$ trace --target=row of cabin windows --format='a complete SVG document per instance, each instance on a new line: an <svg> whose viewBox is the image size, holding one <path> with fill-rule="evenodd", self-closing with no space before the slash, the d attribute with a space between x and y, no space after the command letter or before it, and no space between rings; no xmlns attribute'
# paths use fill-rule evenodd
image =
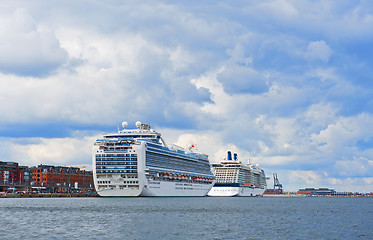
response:
<svg viewBox="0 0 373 240"><path fill-rule="evenodd" d="M96 162L105 161L137 161L137 158L131 158L117 157L109 158L97 157L96 160Z"/></svg>
<svg viewBox="0 0 373 240"><path fill-rule="evenodd" d="M97 170L97 173L137 173L137 170Z"/></svg>
<svg viewBox="0 0 373 240"><path fill-rule="evenodd" d="M97 154L96 157L128 157L126 158L131 157L137 157L137 154Z"/></svg>
<svg viewBox="0 0 373 240"><path fill-rule="evenodd" d="M109 184L112 182L110 181L98 181L98 184Z"/></svg>

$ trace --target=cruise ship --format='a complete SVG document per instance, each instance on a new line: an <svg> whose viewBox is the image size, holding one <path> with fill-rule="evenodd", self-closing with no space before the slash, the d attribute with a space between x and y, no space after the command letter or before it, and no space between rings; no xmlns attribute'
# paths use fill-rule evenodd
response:
<svg viewBox="0 0 373 240"><path fill-rule="evenodd" d="M215 178L211 171L208 155L194 152L192 146L185 149L175 145L166 145L160 133L151 128L149 124L143 124L138 121L135 129L127 129L128 123L123 121L122 125L123 129L118 132L104 135L101 139L97 139L94 144L92 156L94 184L97 193L101 196L205 196L210 190L215 182Z"/></svg>
<svg viewBox="0 0 373 240"><path fill-rule="evenodd" d="M232 153L228 151L226 160L222 161L218 164L212 164L213 173L216 178L216 182L212 188L207 195L210 196L223 196L227 197L236 196L262 196L267 187L266 180L267 179L263 170L258 166L260 165L245 164L239 161L236 153L233 154L233 160L232 157Z"/></svg>

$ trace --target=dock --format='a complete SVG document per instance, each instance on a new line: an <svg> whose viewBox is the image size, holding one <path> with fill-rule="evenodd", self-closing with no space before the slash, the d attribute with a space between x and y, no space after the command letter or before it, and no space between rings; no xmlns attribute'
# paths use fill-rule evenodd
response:
<svg viewBox="0 0 373 240"><path fill-rule="evenodd" d="M66 197L99 197L99 195L98 194L94 192L95 193L0 193L0 198L47 198Z"/></svg>

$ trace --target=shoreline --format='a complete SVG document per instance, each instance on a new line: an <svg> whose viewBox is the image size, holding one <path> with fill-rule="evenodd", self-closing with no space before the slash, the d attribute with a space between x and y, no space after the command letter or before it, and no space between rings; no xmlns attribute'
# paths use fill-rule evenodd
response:
<svg viewBox="0 0 373 240"><path fill-rule="evenodd" d="M327 195L324 196L320 195L315 195L297 194L282 194L274 195L276 194L270 195L272 194L265 194L267 195L263 195L263 197L277 197L281 198L298 197L312 197L310 198L319 197L326 197L330 198L330 197L334 198L337 197L342 198L342 197L346 198L346 197L350 198L355 197L371 197L373 196L365 195L337 195L333 196Z"/></svg>
<svg viewBox="0 0 373 240"><path fill-rule="evenodd" d="M0 193L0 198L47 198L66 197L98 197L100 196L96 193L20 193L2 193L1 195Z"/></svg>
<svg viewBox="0 0 373 240"><path fill-rule="evenodd" d="M26 193L22 194L16 193L0 193L0 198L56 198L63 197L61 198L74 197L101 197L96 193ZM296 197L294 198L305 197L340 197L338 198L345 197L343 198L350 197L372 197L370 196L312 196L300 194L288 195L289 194L285 194L281 195L264 195L261 197L266 197L285 198L289 198Z"/></svg>

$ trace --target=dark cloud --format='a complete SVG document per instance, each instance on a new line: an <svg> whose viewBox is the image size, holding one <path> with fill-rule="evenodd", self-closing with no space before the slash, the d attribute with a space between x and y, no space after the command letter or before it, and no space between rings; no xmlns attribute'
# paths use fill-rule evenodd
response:
<svg viewBox="0 0 373 240"><path fill-rule="evenodd" d="M268 87L264 78L262 75L253 69L243 66L232 65L234 66L227 66L222 72L217 75L217 80L222 83L225 91L229 94L261 94L268 91L269 87Z"/></svg>

